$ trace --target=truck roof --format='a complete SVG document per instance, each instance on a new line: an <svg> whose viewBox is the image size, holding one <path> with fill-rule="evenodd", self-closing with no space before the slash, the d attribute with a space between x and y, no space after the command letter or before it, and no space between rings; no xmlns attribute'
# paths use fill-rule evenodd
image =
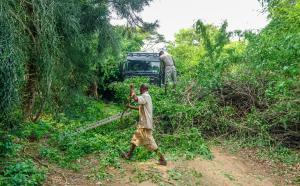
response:
<svg viewBox="0 0 300 186"><path fill-rule="evenodd" d="M155 61L159 62L160 61L159 54L159 53L142 52L141 52L129 52L127 56L127 60L133 60L148 61Z"/></svg>

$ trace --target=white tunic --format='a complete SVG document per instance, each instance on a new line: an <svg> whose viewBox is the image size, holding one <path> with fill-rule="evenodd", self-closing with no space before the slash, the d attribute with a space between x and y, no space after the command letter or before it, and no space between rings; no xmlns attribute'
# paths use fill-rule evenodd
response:
<svg viewBox="0 0 300 186"><path fill-rule="evenodd" d="M147 91L140 96L138 96L138 104L140 105L139 108L139 127L141 128L145 128L153 130L153 108L152 101L151 97Z"/></svg>

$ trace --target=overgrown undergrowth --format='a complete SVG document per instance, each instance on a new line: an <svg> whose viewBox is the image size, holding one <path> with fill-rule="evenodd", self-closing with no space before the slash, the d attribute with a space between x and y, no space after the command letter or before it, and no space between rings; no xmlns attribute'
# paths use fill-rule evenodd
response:
<svg viewBox="0 0 300 186"><path fill-rule="evenodd" d="M3 162L0 184L15 185L17 183L37 185L43 182L46 178L47 167L42 166L38 161L45 161L61 167L78 171L82 168L79 162L83 158L92 154L99 160L97 172L97 179L102 180L108 179L110 175L107 171L108 166L118 169L122 169L120 153L127 151L130 146L131 137L134 132L138 116L137 113L132 116L121 121L117 121L79 135L70 137L66 134L74 132L79 127L84 126L101 119L115 114L123 110L123 105L107 104L86 98L82 98L65 112L57 115L44 115L40 121L33 123L26 123L24 127L11 135L7 135L6 144L0 144L7 147L6 154L1 154L12 161ZM243 126L251 117L257 117L255 109L246 114L245 119L236 119L237 110L229 105L221 105L219 100L198 87L192 81L187 88L186 83L179 84L176 90L170 90L166 96L163 89L155 86L150 86L150 92L152 96L154 105L155 137L163 153L172 159L192 159L199 156L209 159L213 158L205 139L210 139L225 134L225 138L232 141L240 148L252 147L260 149L258 156L293 165L300 162L299 155L292 150L267 138L262 134L249 131L248 126ZM148 80L138 78L125 81L124 83L115 84L111 87L116 93L116 100L127 96L129 83L137 85ZM158 157L142 148L138 148L131 161L145 161Z"/></svg>
<svg viewBox="0 0 300 186"><path fill-rule="evenodd" d="M71 137L67 135L73 132L78 128L122 111L122 107L114 104L105 104L101 102L86 99L82 99L80 105L86 105L85 109L81 106L72 108L64 114L60 114L55 116L48 115L44 115L41 120L35 123L27 123L23 128L13 135L11 143L17 146L11 151L15 151L15 156L9 161L3 165L0 183L6 185L15 185L15 179L23 184L28 184L37 185L46 179L45 173L47 169L38 161L46 161L50 163L56 164L61 167L78 171L81 169L80 159L92 154L99 160L98 179L106 179L110 176L106 168L108 167L121 168L121 161L120 154L128 150L130 146L130 140L136 128L137 113L132 116L121 121L117 121L79 135ZM155 137L163 153L165 153L169 156L176 159L192 159L198 156L211 159L212 155L200 131L196 128L192 128L187 130L179 130L173 135L161 133L159 129L155 133ZM154 153L149 152L143 148L138 148L133 157L132 161L145 161L153 158L157 159ZM40 172L36 167L44 167L44 171ZM25 178L14 178L20 174ZM13 147L10 143L9 147Z"/></svg>
<svg viewBox="0 0 300 186"><path fill-rule="evenodd" d="M192 127L201 132L206 139L213 139L221 136L226 139L236 141L241 144L240 148L251 147L261 149L261 153L273 160L291 164L295 164L299 163L299 156L296 149L290 147L298 147L292 144L298 144L297 139L287 135L284 140L281 135L287 134L291 131L297 132L297 122L298 114L296 102L292 101L288 103L288 107L282 105L278 102L271 103L263 92L267 89L263 87L259 84L248 80L247 84L241 85L238 84L240 80L230 85L226 84L221 88L215 90L203 87L195 81L188 81L181 79L177 86L176 90L170 89L167 95L164 94L163 89L155 86L151 86L150 91L154 104L155 121L157 129L161 134L166 134L176 136L176 133L184 131L187 135ZM126 89L132 81L137 85L148 80L142 79L135 79L113 85L113 89L117 92L116 96L126 93ZM286 122L286 128L282 128L275 133L275 129L284 124ZM289 109L280 116L278 110ZM226 78L223 82L230 82ZM225 93L224 87L227 89Z"/></svg>
<svg viewBox="0 0 300 186"><path fill-rule="evenodd" d="M170 89L166 96L163 89L150 85L150 92L154 105L154 120L156 128L155 136L163 152L171 158L183 158L190 159L200 155L207 158L213 158L204 139L222 138L240 148L258 148L258 156L291 165L299 164L300 128L299 80L300 38L300 6L299 1L279 0L281 1L269 1L267 8L269 12L270 23L258 33L237 31L240 41L230 41L231 33L226 31L227 25L226 21L219 27L204 23L199 19L195 24L195 28L180 31L174 42L167 46L176 61L178 71L182 74L176 89ZM115 122L80 135L72 137L64 137L60 134L69 133L82 126L122 111L122 107L129 93L129 84L134 83L136 87L149 80L138 78L112 84L107 88L108 79L117 79L119 73L116 60L112 51L105 58L104 66L97 54L88 59L88 63L81 64L80 54L88 56L97 50L92 41L86 43L89 48L94 48L87 52L74 48L74 52L63 51L61 58L78 63L54 70L58 74L50 91L48 87L51 80L43 76L43 71L35 77L39 85L37 89L28 92L41 98L31 106L38 108L27 112L35 112L40 120L26 123L21 118L21 105L21 90L20 83L14 79L26 72L20 67L26 62L21 61L15 66L6 67L10 63L9 48L5 49L4 66L1 70L4 74L1 107L3 111L0 116L0 185L40 185L45 179L45 170L41 171L42 165L38 161L46 161L62 167L77 170L81 169L79 161L84 157L92 154L99 158L98 179L106 179L109 175L106 171L107 167L121 168L119 154L129 148L131 137L135 129L136 115L121 122ZM107 92L111 92L115 102L121 105L97 102L80 95L87 89L90 79L94 81L91 89L97 95L97 81L100 76L99 86ZM139 147L132 161L144 161L156 156ZM130 37L123 40L130 45L123 48L127 51L138 49L137 45L131 46ZM51 70L52 59L47 66L39 66ZM47 101L45 112L39 112ZM92 61L96 61L100 69L96 68ZM64 69L69 69L66 77ZM35 102L27 100L29 105ZM20 34L14 34L18 39ZM93 38L82 40L89 41ZM15 60L20 60L18 56Z"/></svg>

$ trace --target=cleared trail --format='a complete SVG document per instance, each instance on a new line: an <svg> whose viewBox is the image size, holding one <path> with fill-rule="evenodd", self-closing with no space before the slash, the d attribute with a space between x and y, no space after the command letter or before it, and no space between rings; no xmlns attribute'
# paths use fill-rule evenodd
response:
<svg viewBox="0 0 300 186"><path fill-rule="evenodd" d="M45 185L76 185L81 186L86 185L129 186L141 185L141 186L164 185L193 185L216 186L234 186L238 185L247 186L261 186L286 185L284 178L276 175L272 174L272 170L268 170L264 165L253 161L240 155L232 155L217 147L213 147L212 150L214 156L213 160L206 160L199 158L192 160L170 160L167 167L156 165L156 160L151 160L144 162L130 162L126 161L122 162L120 169L110 168L107 170L111 175L109 179L105 181L96 181L97 173L97 167L99 160L94 156L90 156L83 159L84 163L82 169L78 172L56 168L51 172Z"/></svg>

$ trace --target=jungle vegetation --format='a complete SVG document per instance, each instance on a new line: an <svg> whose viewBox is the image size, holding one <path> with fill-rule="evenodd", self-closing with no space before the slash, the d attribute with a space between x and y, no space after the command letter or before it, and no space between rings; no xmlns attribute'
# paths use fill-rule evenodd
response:
<svg viewBox="0 0 300 186"><path fill-rule="evenodd" d="M152 0L43 0L6 0L0 2L0 165L0 185L41 185L46 179L46 172L26 150L29 144L36 144L38 157L65 168L80 169L75 161L84 155L99 152L104 157L98 179L103 179L110 175L104 171L107 166L119 167L118 152L127 148L135 121L134 117L125 119L78 136L76 140L67 138L61 140L61 134L122 111L129 93L129 84L133 82L137 86L148 79L138 78L122 81L119 66L128 52L141 50L147 40L155 38L163 39L156 31L159 22L150 23L144 22L138 15ZM166 95L161 88L154 85L150 87L155 108L154 113L158 139L166 153L183 156L190 159L200 155L208 159L212 157L206 141L220 136L226 140L233 140L242 147L252 147L264 149L269 157L288 164L298 164L300 159L296 152L300 147L300 0L260 0L269 17L269 24L260 31L244 30L228 31L226 20L220 25L213 25L199 20L194 23L193 27L180 30L175 36L175 40L167 44L168 52L174 56L180 76L177 88ZM127 20L127 26L114 26L110 22L113 11L118 16ZM140 149L135 158L140 160L153 156ZM179 142L174 150L171 146Z"/></svg>

